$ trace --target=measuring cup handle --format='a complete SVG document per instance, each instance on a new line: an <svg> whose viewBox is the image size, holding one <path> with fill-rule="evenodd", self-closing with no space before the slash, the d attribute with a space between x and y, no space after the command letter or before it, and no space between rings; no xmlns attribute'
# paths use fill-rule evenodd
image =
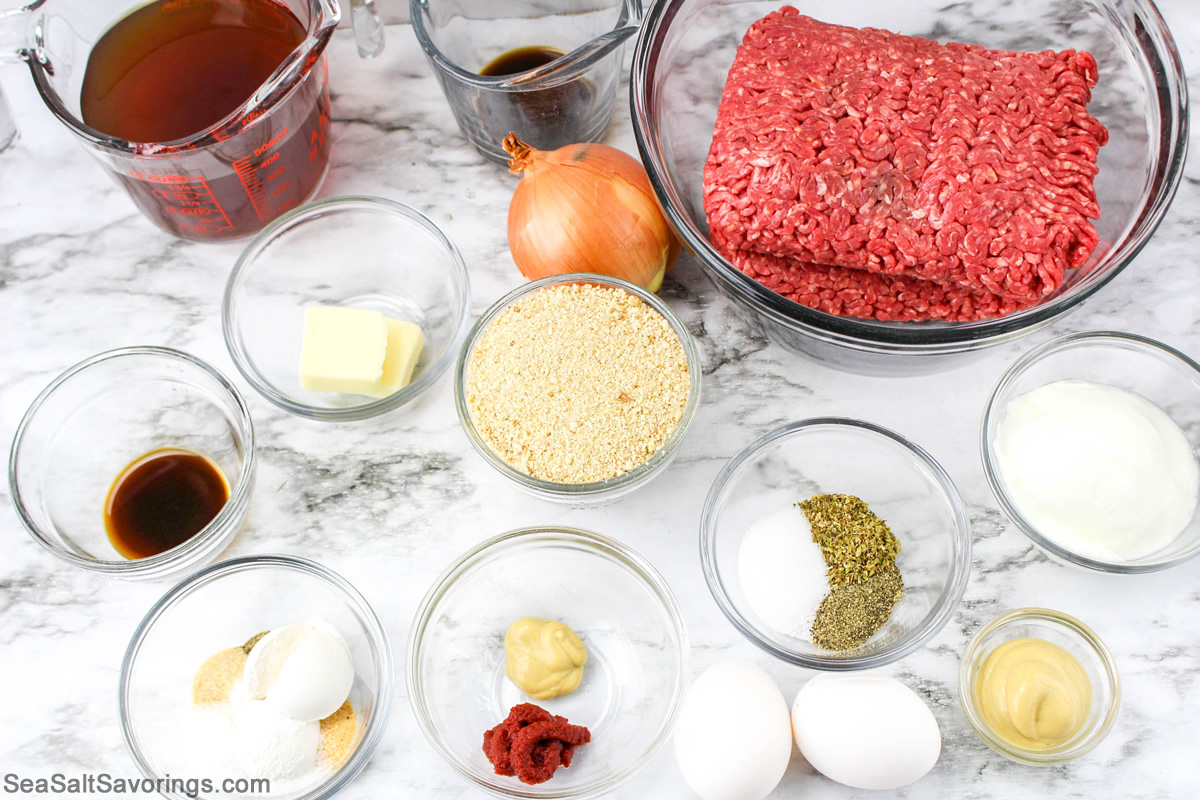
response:
<svg viewBox="0 0 1200 800"><path fill-rule="evenodd" d="M32 13L46 1L36 0L24 6L0 11L0 64L27 61L29 52L29 29Z"/></svg>
<svg viewBox="0 0 1200 800"><path fill-rule="evenodd" d="M352 24L360 57L365 58L375 57L381 53L385 45L384 28L375 0L350 0Z"/></svg>

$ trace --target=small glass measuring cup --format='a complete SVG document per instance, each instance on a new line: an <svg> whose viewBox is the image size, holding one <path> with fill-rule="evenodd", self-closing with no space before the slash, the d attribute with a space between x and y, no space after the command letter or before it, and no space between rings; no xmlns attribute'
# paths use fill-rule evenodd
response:
<svg viewBox="0 0 1200 800"><path fill-rule="evenodd" d="M182 238L203 241L237 238L253 234L282 213L304 202L318 190L328 166L330 146L330 101L324 49L341 16L336 0L243 0L248 3L276 3L291 12L306 30L306 37L247 101L221 121L184 139L167 142L131 142L97 131L82 121L80 96L91 47L117 22L146 4L146 0L36 0L24 7L0 12L0 61L25 61L45 105L77 137L152 222ZM369 23L357 25L360 53L372 55L382 46L381 27ZM162 5L162 14L185 11L215 0L176 0ZM370 18L375 13L372 0L354 0L353 8Z"/></svg>
<svg viewBox="0 0 1200 800"><path fill-rule="evenodd" d="M0 152L2 152L12 145L16 139L18 132L12 112L4 96L3 88L0 86Z"/></svg>
<svg viewBox="0 0 1200 800"><path fill-rule="evenodd" d="M621 74L623 43L636 32L642 11L642 0L410 0L410 16L414 31L440 83L463 134L483 156L502 165L509 161L501 143L510 130L537 149L554 149L570 143L601 140L608 125ZM487 76L479 74L489 63L506 53L524 47L552 48L566 54L535 69L509 75Z"/></svg>

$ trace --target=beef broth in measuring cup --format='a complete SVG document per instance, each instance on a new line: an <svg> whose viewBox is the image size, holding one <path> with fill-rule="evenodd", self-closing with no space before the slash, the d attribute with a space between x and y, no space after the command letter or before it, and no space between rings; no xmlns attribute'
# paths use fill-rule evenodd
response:
<svg viewBox="0 0 1200 800"><path fill-rule="evenodd" d="M16 54L27 62L48 106L82 141L150 219L173 234L193 240L216 240L249 236L316 193L328 165L330 150L330 97L323 49L339 20L337 5L326 0L156 0L148 4L134 0L46 0L27 9L40 38ZM24 14L0 15L0 26L29 23ZM374 54L379 48L360 45L360 54ZM360 27L368 37L379 30L368 25Z"/></svg>

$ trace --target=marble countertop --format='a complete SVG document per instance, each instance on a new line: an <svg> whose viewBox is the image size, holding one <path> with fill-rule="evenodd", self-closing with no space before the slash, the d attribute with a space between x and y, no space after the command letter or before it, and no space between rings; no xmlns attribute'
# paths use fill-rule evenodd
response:
<svg viewBox="0 0 1200 800"><path fill-rule="evenodd" d="M517 494L473 452L455 416L449 374L417 405L368 423L329 425L292 418L260 398L237 375L220 337L220 294L241 244L199 245L179 241L153 227L40 104L22 68L0 71L22 132L16 147L0 154L0 437L6 446L33 396L64 368L103 349L140 344L167 345L195 353L234 378L247 397L259 439L260 466L247 523L226 556L282 551L318 559L354 583L383 618L399 661L417 604L439 571L477 541L505 530L537 524L566 524L614 535L660 568L678 596L691 634L696 672L721 659L746 658L765 667L790 699L810 675L756 650L721 616L702 579L696 543L702 499L723 463L752 439L785 422L822 413L859 417L899 431L924 446L953 476L968 507L974 531L973 571L963 601L948 625L923 649L885 670L924 696L940 724L945 747L934 771L896 796L911 798L1193 797L1195 747L1200 738L1200 559L1164 573L1127 577L1094 574L1052 563L1002 516L985 482L976 434L986 395L1003 370L1032 345L1064 332L1108 328L1147 334L1200 358L1200 272L1195 268L1200 171L1192 159L1170 213L1137 261L1079 311L1052 327L951 371L917 378L881 379L838 373L768 343L744 325L691 261L683 260L662 293L697 336L704 364L704 403L676 461L653 485L607 508L572 510ZM167 585L113 582L60 564L20 529L5 485L0 494L0 627L0 773L37 778L57 773L135 772L118 730L116 691L121 658L134 627ZM471 273L474 316L522 281L507 252L504 217L515 179L467 147L408 27L393 25L383 57L361 63L344 32L331 43L333 165L321 195L377 194L410 204L430 216L459 245ZM1060 609L1089 623L1116 653L1125 699L1116 728L1094 752L1067 765L1038 769L1013 764L986 748L967 727L955 694L959 656L972 632L1005 609L1030 605ZM483 797L439 758L418 730L399 671L390 725L371 763L347 792L348 797ZM1192 96L1200 96L1200 8L1185 0L1161 3L1190 70ZM615 798L689 798L668 748ZM816 775L797 754L774 798L868 797ZM635 153L626 104L620 101L609 142Z"/></svg>

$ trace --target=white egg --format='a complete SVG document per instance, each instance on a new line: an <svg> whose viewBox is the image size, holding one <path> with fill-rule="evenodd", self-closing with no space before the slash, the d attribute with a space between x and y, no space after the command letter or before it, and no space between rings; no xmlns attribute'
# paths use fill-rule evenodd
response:
<svg viewBox="0 0 1200 800"><path fill-rule="evenodd" d="M876 790L893 789L912 783L926 774L938 760L941 748L940 730L932 713L918 695L899 681L885 676L859 673L842 675L824 674L810 680L798 693L792 708L792 722L796 741L801 752L813 767L832 780L855 788Z"/></svg>
<svg viewBox="0 0 1200 800"><path fill-rule="evenodd" d="M690 788L704 800L763 800L780 782L791 758L792 742L790 719L786 702L779 688L764 670L748 661L732 660L714 665L701 674L691 686L682 709L675 737L676 758L683 777Z"/></svg>

